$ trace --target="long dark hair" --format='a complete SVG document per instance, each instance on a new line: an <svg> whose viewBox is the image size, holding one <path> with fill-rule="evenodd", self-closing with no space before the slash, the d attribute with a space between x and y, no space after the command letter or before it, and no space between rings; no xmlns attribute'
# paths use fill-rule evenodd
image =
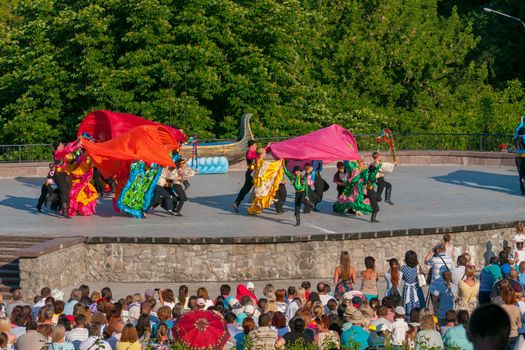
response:
<svg viewBox="0 0 525 350"><path fill-rule="evenodd" d="M412 250L410 250L405 253L405 261L406 265L412 268L415 268L418 264L418 260L416 252Z"/></svg>

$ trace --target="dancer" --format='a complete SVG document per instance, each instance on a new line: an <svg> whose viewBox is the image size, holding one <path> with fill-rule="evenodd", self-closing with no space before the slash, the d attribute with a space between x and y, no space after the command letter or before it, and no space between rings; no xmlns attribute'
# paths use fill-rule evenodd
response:
<svg viewBox="0 0 525 350"><path fill-rule="evenodd" d="M248 209L249 214L254 215L262 213L265 208L269 208L273 202L282 179L284 171L283 168L284 164L282 160L278 160L270 162L265 160L266 152L265 148L260 148L258 151L259 156L256 168L253 173L253 181L254 189L252 195L252 199L250 207Z"/></svg>
<svg viewBox="0 0 525 350"><path fill-rule="evenodd" d="M89 157L85 151L76 161L77 167L70 172L71 184L69 208L68 212L70 216L74 216L78 213L84 216L89 216L94 214L97 200L99 196L95 188L91 183L93 176L93 169Z"/></svg>
<svg viewBox="0 0 525 350"><path fill-rule="evenodd" d="M393 163L383 162L381 154L378 152L373 152L372 155L374 162L373 164L377 167L380 163L382 165L377 175L376 182L377 180L377 201L381 201L381 198L383 190L386 189L385 194L385 202L391 205L395 204L391 200L391 195L392 187L391 183L387 182L384 177L386 173L392 173L394 169L397 165L397 160Z"/></svg>
<svg viewBox="0 0 525 350"><path fill-rule="evenodd" d="M175 171L171 186L172 194L176 196L177 205L173 212L178 216L182 216L181 211L184 204L188 199L185 191L185 187L189 187L188 179L196 174L194 170L187 167L187 160L181 158L176 161L177 168Z"/></svg>
<svg viewBox="0 0 525 350"><path fill-rule="evenodd" d="M376 184L377 176L382 167L382 163L376 164L371 164L368 169L368 174L366 174L367 178L367 187L366 185L367 192L367 196L369 200L370 206L372 208L371 221L373 223L380 223L377 219L377 214L379 210L378 199L379 197L375 189Z"/></svg>
<svg viewBox="0 0 525 350"><path fill-rule="evenodd" d="M238 207L247 194L250 192L253 186L253 181L252 172L254 171L257 159L258 159L257 150L257 144L255 140L249 140L247 144L248 148L245 158L246 158L247 169L245 173L245 181L243 186L239 192L237 197L235 201L232 205L233 209L238 213L239 211Z"/></svg>
<svg viewBox="0 0 525 350"><path fill-rule="evenodd" d="M60 142L56 141L53 143L54 153L53 153L55 168L53 179L58 189L58 194L63 217L69 219L72 217L68 214L69 194L70 189L67 172L67 163L69 159L68 155L81 147L82 143L81 139L77 139L76 141L70 143L65 146Z"/></svg>
<svg viewBox="0 0 525 350"><path fill-rule="evenodd" d="M311 210L318 211L315 206L319 200L319 197L315 189L315 179L316 175L313 171L313 168L311 164L307 163L305 166L305 177L306 183L308 187L308 197L309 201L305 205L303 212L305 214L311 213Z"/></svg>
<svg viewBox="0 0 525 350"><path fill-rule="evenodd" d="M56 186L53 180L54 172L55 172L53 163L49 163L49 171L45 182L41 188L41 194L38 200L36 207L39 212L43 211L42 210L42 205L45 204L46 208L53 202L58 199L55 189ZM52 206L56 209L57 205Z"/></svg>
<svg viewBox="0 0 525 350"><path fill-rule="evenodd" d="M286 181L284 177L283 178L279 184L278 189L275 196L275 206L276 214L283 214L284 212L283 208L286 201L287 196Z"/></svg>
<svg viewBox="0 0 525 350"><path fill-rule="evenodd" d="M174 201L169 191L171 183L176 176L176 169L170 167L166 167L162 169L161 174L155 186L152 200L151 201L150 208L153 208L159 205L170 215L175 215L174 208Z"/></svg>
<svg viewBox="0 0 525 350"><path fill-rule="evenodd" d="M300 226L300 214L301 206L304 201L305 207L309 205L308 190L308 186L305 177L301 175L301 170L299 166L294 166L292 175L286 167L283 168L285 173L292 183L295 190L294 212L295 214L296 222L295 226Z"/></svg>
<svg viewBox="0 0 525 350"><path fill-rule="evenodd" d="M335 183L337 187L337 197L341 196L345 188L346 178L345 166L344 162L339 161L337 164L337 171L334 175L333 179L333 183Z"/></svg>

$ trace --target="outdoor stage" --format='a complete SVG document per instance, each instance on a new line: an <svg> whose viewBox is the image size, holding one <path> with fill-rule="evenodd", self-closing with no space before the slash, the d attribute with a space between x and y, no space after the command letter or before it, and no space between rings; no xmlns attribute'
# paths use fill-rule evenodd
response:
<svg viewBox="0 0 525 350"><path fill-rule="evenodd" d="M183 209L184 217L171 217L160 209L141 220L114 213L110 198L103 198L97 208L98 213L91 217L77 217L67 220L50 213L38 213L34 208L43 179L31 177L0 179L0 238L3 243L0 252L0 289L19 285L30 294L47 285L68 289L82 281L88 283L145 284L158 285L199 282L329 279L343 249L349 251L356 269L362 269L365 255L376 257L378 273L382 274L388 268L387 259L393 257L402 259L407 249L414 249L421 258L449 231L452 235L455 256L467 250L476 264L482 266L490 256L497 253L511 241L515 225L525 217L525 198L519 195L517 172L511 167L412 166L402 165L388 178L393 184L393 206L382 203L378 224L369 223L369 216L358 217L333 213L331 209L337 191L332 184L320 206L321 212L303 215L301 227L294 227L293 194L289 192L285 215L275 215L272 207L260 216L248 216L245 203L238 215L230 207L244 179L244 171L233 171L226 175L204 175L193 177L188 194L190 200ZM40 240L48 239L18 251L21 241ZM335 168L328 168L323 172L330 183Z"/></svg>
<svg viewBox="0 0 525 350"><path fill-rule="evenodd" d="M375 231L470 225L525 219L525 199L519 195L518 179L516 169L508 167L414 166L399 166L393 175L387 176L393 187L394 207L380 202L381 209L378 218L382 223L370 224L368 215L359 217L332 213L331 208L336 196L336 188L331 182L335 168L325 168L324 177L331 186L320 206L321 212L302 215L302 227L294 227L293 204L293 191L290 185L285 215L276 215L272 206L263 215L251 216L246 213L247 197L240 214L233 213L231 206L244 178L244 171L233 171L226 175L202 175L193 178L188 193L189 201L183 209L184 217L172 217L159 208L142 220L124 216L113 211L110 198L104 197L97 206L97 215L90 217L75 216L72 220L65 220L48 212L38 213L35 206L43 179L29 177L10 179L0 179L0 235L16 235L62 237L78 236L93 237L171 237L176 239L189 238L193 241L208 238L212 239L238 237L244 241L259 237L309 236L313 235L342 233L349 234Z"/></svg>

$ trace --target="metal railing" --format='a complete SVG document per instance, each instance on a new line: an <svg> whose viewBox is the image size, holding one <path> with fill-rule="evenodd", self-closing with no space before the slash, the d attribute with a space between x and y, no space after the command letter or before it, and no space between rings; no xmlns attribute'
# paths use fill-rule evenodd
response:
<svg viewBox="0 0 525 350"><path fill-rule="evenodd" d="M512 134L480 134L435 133L414 133L412 134L394 134L395 139L396 150L451 150L474 151L496 152L500 151L502 145L506 145L511 152L514 143ZM27 145L0 145L0 163L16 163L52 161L52 146L49 144L29 144ZM376 143L377 134L354 134L360 150L365 151L376 150L378 147ZM258 142L263 145L269 142L275 142L284 140L292 137L269 137L257 138ZM234 142L236 139L226 139L199 139L200 144L208 142ZM380 148L384 149L387 147L381 144Z"/></svg>

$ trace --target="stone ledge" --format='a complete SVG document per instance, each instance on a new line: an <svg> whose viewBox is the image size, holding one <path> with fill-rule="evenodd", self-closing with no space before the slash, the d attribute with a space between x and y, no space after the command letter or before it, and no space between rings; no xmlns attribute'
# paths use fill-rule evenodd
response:
<svg viewBox="0 0 525 350"><path fill-rule="evenodd" d="M521 221L506 221L491 223L451 226L401 229L377 231L369 231L354 233L343 233L304 235L261 236L229 237L199 237L191 238L155 237L106 237L102 236L82 238L77 236L78 241L74 244L84 242L87 244L104 244L125 243L148 244L169 244L190 245L201 244L208 245L212 244L219 245L244 244L292 243L303 242L330 241L337 241L410 236L422 236L438 234L484 231L498 229L512 228L523 222Z"/></svg>
<svg viewBox="0 0 525 350"><path fill-rule="evenodd" d="M73 246L82 243L86 243L86 237L76 237L60 238L56 238L36 244L30 247L21 250L16 254L21 258L26 259L30 259L37 258L41 256Z"/></svg>

